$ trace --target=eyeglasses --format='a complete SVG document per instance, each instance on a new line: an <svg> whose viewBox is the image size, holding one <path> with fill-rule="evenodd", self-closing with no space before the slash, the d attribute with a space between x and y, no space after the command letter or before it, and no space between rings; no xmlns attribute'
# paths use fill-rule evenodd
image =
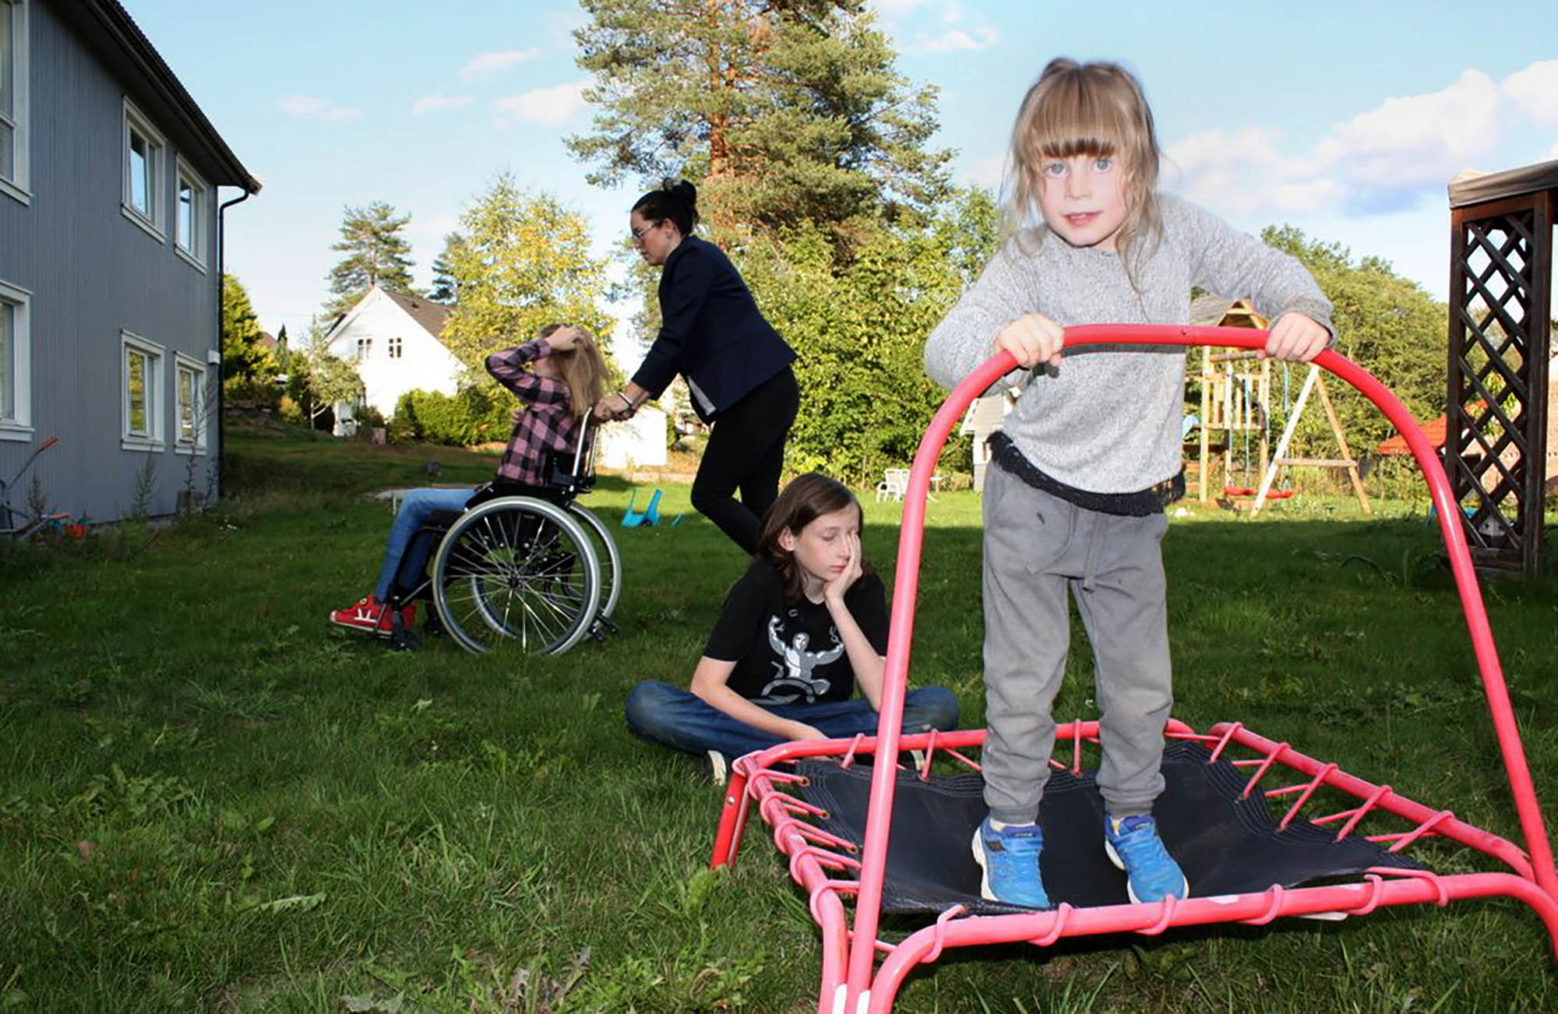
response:
<svg viewBox="0 0 1558 1014"><path fill-rule="evenodd" d="M630 229L632 239L635 244L641 244L645 235L663 223L658 221L647 225L639 229Z"/></svg>

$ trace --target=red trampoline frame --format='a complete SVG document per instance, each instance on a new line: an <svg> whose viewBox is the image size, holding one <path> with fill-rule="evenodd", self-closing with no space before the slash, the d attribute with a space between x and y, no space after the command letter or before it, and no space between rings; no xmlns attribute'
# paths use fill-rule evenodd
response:
<svg viewBox="0 0 1558 1014"><path fill-rule="evenodd" d="M890 1010L901 983L916 964L934 962L947 947L1028 941L1045 947L1064 937L1132 931L1152 935L1174 926L1237 922L1262 925L1280 916L1362 915L1382 906L1504 895L1525 902L1541 916L1558 955L1558 876L1476 576L1446 475L1416 420L1393 394L1363 369L1335 352L1325 351L1314 362L1359 389L1400 431L1428 481L1523 834L1525 848L1372 783L1227 722L1203 733L1171 719L1165 736L1200 741L1219 757L1251 772L1243 794L1259 792L1269 799L1297 797L1282 819L1284 825L1326 795L1342 794L1357 801L1337 812L1304 818L1321 825L1336 825L1338 839L1352 833L1364 819L1392 821L1397 830L1367 836L1397 852L1426 837L1447 838L1494 858L1510 871L1445 875L1380 867L1351 883L1143 903L976 917L953 905L929 925L894 943L877 938L899 748L926 751L921 777L926 778L936 757L977 769L963 750L983 744L984 730L900 735L913 629L927 498L938 454L970 403L1017 364L1007 352L985 362L953 390L933 419L917 450L904 499L878 735L845 740L791 742L739 758L733 765L711 863L716 867L734 863L751 804L770 825L793 878L809 893L811 912L823 935L818 1011L857 1014ZM787 790L801 777L774 765L806 757L834 757L849 765L865 755L874 758L864 843L845 842L811 823L817 809ZM1148 344L1262 349L1268 333L1251 329L1162 325L1090 325L1065 329L1065 345ZM1070 741L1072 770L1081 770L1083 744L1096 741L1097 722L1071 722L1057 729L1057 756ZM855 897L852 926L843 897Z"/></svg>

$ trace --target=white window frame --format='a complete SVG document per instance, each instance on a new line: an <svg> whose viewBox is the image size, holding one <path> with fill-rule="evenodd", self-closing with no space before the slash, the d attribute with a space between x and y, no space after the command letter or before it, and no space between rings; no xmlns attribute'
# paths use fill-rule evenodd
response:
<svg viewBox="0 0 1558 1014"><path fill-rule="evenodd" d="M174 359L173 384L174 414L174 448L176 453L202 455L206 452L207 418L206 367L199 360L181 353L176 353ZM193 401L194 433L192 438L186 437L183 431L185 405L182 378L186 373L192 377L191 390Z"/></svg>
<svg viewBox="0 0 1558 1014"><path fill-rule="evenodd" d="M0 165L0 192L24 204L30 204L30 172L29 27L29 5L27 0L0 0L0 8L7 8L10 15L9 61L0 61L0 70L9 65L11 79L9 83L10 109L0 105L0 125L10 133L12 164L9 173Z"/></svg>
<svg viewBox="0 0 1558 1014"><path fill-rule="evenodd" d="M373 339L370 335L369 337L360 337L356 339L356 361L362 361L367 359L372 355Z"/></svg>
<svg viewBox="0 0 1558 1014"><path fill-rule="evenodd" d="M210 189L203 179L182 157L178 157L172 219L175 251L184 259L202 272L206 271ZM185 236L184 203L183 195L187 187L191 194L189 235Z"/></svg>
<svg viewBox="0 0 1558 1014"><path fill-rule="evenodd" d="M404 352L404 341L403 337L395 336L387 339L387 357L391 359L399 359L403 358Z"/></svg>
<svg viewBox="0 0 1558 1014"><path fill-rule="evenodd" d="M166 347L128 331L121 331L121 375L122 423L121 446L124 450L157 452L165 449L164 432L167 402L165 389L164 364L166 360ZM147 357L145 405L146 433L132 431L129 355L132 351Z"/></svg>
<svg viewBox="0 0 1558 1014"><path fill-rule="evenodd" d="M6 361L0 364L12 386L12 413L8 416L0 416L0 441L29 441L32 437L30 355L31 351L30 312L31 292L0 280L0 326L8 319L9 326L5 334L8 343L0 348L0 354Z"/></svg>
<svg viewBox="0 0 1558 1014"><path fill-rule="evenodd" d="M152 124L151 120L143 114L126 97L124 104L122 153L122 195L121 208L126 217L162 243L166 240L164 222L166 218L167 186L166 164L168 147L165 138ZM146 160L146 185L149 208L144 210L137 206L133 189L132 166L132 141L135 135L140 135L148 148Z"/></svg>

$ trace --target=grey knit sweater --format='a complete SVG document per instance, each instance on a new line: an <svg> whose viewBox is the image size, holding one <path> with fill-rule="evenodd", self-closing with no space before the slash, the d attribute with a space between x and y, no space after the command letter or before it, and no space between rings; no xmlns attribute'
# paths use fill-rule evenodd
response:
<svg viewBox="0 0 1558 1014"><path fill-rule="evenodd" d="M1045 235L1031 254L1010 240L928 338L923 357L929 377L949 390L992 355L996 331L1022 314L1038 312L1065 326L1101 323L1187 323L1192 286L1231 298L1248 297L1268 320L1290 311L1302 313L1331 330L1331 305L1307 271L1294 259L1233 228L1209 212L1174 196L1159 194L1163 233L1149 256L1131 260L1140 291L1133 287L1116 252L1070 246L1055 234ZM1003 428L1023 455L1054 479L1093 493L1123 493L1143 490L1179 472L1185 356L1178 346L1111 346L1066 353L1059 370L1009 373L1001 383L1014 387L1027 383Z"/></svg>

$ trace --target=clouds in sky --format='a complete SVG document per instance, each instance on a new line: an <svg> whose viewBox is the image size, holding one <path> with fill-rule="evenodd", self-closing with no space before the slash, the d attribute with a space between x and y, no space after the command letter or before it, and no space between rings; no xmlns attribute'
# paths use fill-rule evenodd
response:
<svg viewBox="0 0 1558 1014"><path fill-rule="evenodd" d="M470 79L493 74L540 55L541 49L532 47L520 50L490 51L477 54L458 72L463 79Z"/></svg>
<svg viewBox="0 0 1558 1014"><path fill-rule="evenodd" d="M1547 60L1534 63L1524 69L1509 76L1503 83L1504 93L1536 123L1546 125L1558 125L1558 60Z"/></svg>
<svg viewBox="0 0 1558 1014"><path fill-rule="evenodd" d="M585 107L583 92L589 80L579 80L555 86L535 89L497 100L495 104L499 111L499 124L505 126L523 123L546 126L555 126L564 123Z"/></svg>
<svg viewBox="0 0 1558 1014"><path fill-rule="evenodd" d="M1413 208L1464 168L1498 169L1506 166L1475 165L1507 132L1528 130L1534 125L1558 122L1558 60L1536 62L1499 82L1481 70L1469 69L1440 91L1388 98L1380 104L1334 126L1307 150L1293 154L1280 131L1254 128L1203 131L1171 144L1166 151L1165 181L1188 196L1234 215L1312 212L1329 208L1360 214L1384 214Z"/></svg>
<svg viewBox="0 0 1558 1014"><path fill-rule="evenodd" d="M289 115L299 118L338 123L361 119L362 113L358 109L334 105L327 100L317 97L295 95L282 98L278 104L279 108Z"/></svg>
<svg viewBox="0 0 1558 1014"><path fill-rule="evenodd" d="M938 53L950 53L982 50L998 42L998 34L990 27L981 27L968 31L958 28L952 28L939 35L934 36L918 35L914 41L906 43L902 47L905 52Z"/></svg>
<svg viewBox="0 0 1558 1014"><path fill-rule="evenodd" d="M911 40L898 33L897 45L902 53L941 54L969 52L986 49L998 42L999 34L987 25L970 28L959 27L964 19L963 7L959 0L944 0L939 6L938 20L949 27L935 34L917 32ZM874 5L888 23L899 20L912 14L919 8L928 6L928 0L875 0Z"/></svg>
<svg viewBox="0 0 1558 1014"><path fill-rule="evenodd" d="M474 97L469 95L453 96L446 96L436 92L418 99L413 103L412 110L413 115L418 116L440 111L464 107L474 102Z"/></svg>

